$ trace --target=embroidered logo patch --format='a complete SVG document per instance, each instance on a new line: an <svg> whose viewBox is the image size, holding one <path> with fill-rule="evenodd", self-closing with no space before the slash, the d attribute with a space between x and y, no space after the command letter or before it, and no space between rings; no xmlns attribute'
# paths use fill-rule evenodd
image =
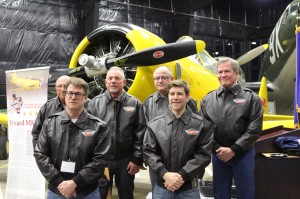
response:
<svg viewBox="0 0 300 199"><path fill-rule="evenodd" d="M135 107L129 106L125 107L123 107L124 110L128 112L134 112L135 111Z"/></svg>
<svg viewBox="0 0 300 199"><path fill-rule="evenodd" d="M82 135L87 136L94 136L92 135L96 132L90 129L87 129L82 132L81 133Z"/></svg>
<svg viewBox="0 0 300 199"><path fill-rule="evenodd" d="M193 129L189 129L184 131L189 135L195 135L199 134L200 131Z"/></svg>
<svg viewBox="0 0 300 199"><path fill-rule="evenodd" d="M246 100L242 98L235 98L237 99L233 99L234 103L238 104L242 104L245 103Z"/></svg>

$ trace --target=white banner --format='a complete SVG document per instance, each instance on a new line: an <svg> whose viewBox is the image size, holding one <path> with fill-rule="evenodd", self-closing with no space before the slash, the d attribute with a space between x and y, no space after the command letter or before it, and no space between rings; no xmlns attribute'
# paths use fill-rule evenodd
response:
<svg viewBox="0 0 300 199"><path fill-rule="evenodd" d="M32 136L31 131L40 107L47 101L48 80L49 74L49 67L44 67L42 68L36 68L8 71L6 71L7 108L8 110L8 134L10 147L9 149L8 172L6 190L6 199L38 199L45 198L45 181L36 164L33 154Z"/></svg>

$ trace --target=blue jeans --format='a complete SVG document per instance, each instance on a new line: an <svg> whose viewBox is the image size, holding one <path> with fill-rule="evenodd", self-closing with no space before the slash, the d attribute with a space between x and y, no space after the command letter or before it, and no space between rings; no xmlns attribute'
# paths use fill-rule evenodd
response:
<svg viewBox="0 0 300 199"><path fill-rule="evenodd" d="M152 192L153 192L156 181L157 180L157 176L154 170L152 170L148 165L149 170L150 182L151 182Z"/></svg>
<svg viewBox="0 0 300 199"><path fill-rule="evenodd" d="M152 197L154 199L200 199L200 193L198 188L194 188L186 191L180 191L172 192L159 186L156 184L155 184Z"/></svg>
<svg viewBox="0 0 300 199"><path fill-rule="evenodd" d="M115 184L117 188L118 192L119 199L134 199L133 190L134 192L134 183L135 175L132 175L128 174L127 167L129 162L132 158L133 157L129 157L119 160L115 160L110 162L108 168L109 168L110 180L110 187L112 188L114 176L115 178ZM100 191L101 193L101 188Z"/></svg>
<svg viewBox="0 0 300 199"><path fill-rule="evenodd" d="M227 162L223 162L218 159L215 152L212 153L213 175L214 199L230 199L231 197L232 179L236 180L235 181L237 196L238 199L253 199L254 197L255 184L254 181L254 163L255 151L253 147L252 148L244 152L238 156L233 158Z"/></svg>
<svg viewBox="0 0 300 199"><path fill-rule="evenodd" d="M85 196L79 195L78 195L75 197L69 197L69 199L101 199L100 196L99 190L97 189L95 190L89 194ZM47 197L47 199L65 199L67 198L61 195L59 195L55 193L50 190L48 190Z"/></svg>

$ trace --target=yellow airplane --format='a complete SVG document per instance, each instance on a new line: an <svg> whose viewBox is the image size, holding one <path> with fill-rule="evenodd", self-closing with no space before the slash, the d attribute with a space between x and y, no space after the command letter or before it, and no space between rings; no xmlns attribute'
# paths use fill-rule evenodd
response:
<svg viewBox="0 0 300 199"><path fill-rule="evenodd" d="M126 89L128 93L137 97L143 102L149 95L156 91L152 78L152 74L157 67L161 65L166 65L171 69L175 78L184 80L190 85L191 91L191 96L198 101L198 109L201 100L207 93L219 87L219 83L216 74L217 70L216 65L216 60L209 55L204 49L205 43L199 40L194 41L189 37L181 37L176 43L166 44L161 38L150 32L142 28L135 25L124 23L118 23L103 26L93 31L82 40L74 52L70 62L68 74L71 76L76 76L84 78L89 84L91 89L90 98L105 90L105 86L104 82L105 76L105 70L114 65L122 67L125 71L127 82ZM264 129L270 128L281 125L288 128L294 127L292 120L292 116L277 116L267 115L267 111L264 117ZM19 78L14 74L12 80L17 86L22 86L27 80L25 88L37 88L41 85L39 80L35 80ZM7 124L7 114L0 114L0 123ZM253 58L253 53L249 55L244 55L241 60L245 62L249 57ZM92 71L91 76L87 76L85 72L85 67ZM266 89L266 84L261 84L261 88ZM19 80L23 81L21 85Z"/></svg>
<svg viewBox="0 0 300 199"><path fill-rule="evenodd" d="M198 108L203 97L209 92L219 87L219 83L216 74L217 70L216 65L216 60L209 55L204 49L205 43L199 40L194 41L187 37L180 38L176 43L166 44L162 39L150 32L140 27L131 24L123 23L105 25L97 29L92 32L83 39L75 50L70 62L68 74L71 76L76 76L85 79L89 84L91 89L90 98L105 90L105 86L104 81L107 69L112 66L117 66L122 67L126 75L127 84L125 89L130 94L139 98L142 102L151 94L156 91L153 81L153 73L156 68L161 65L167 66L172 70L174 78L185 80L189 85L191 89L191 96L198 101ZM285 116L275 116L269 115L264 113L264 123L263 130L281 125L288 128L294 128L293 117ZM264 97L265 103L267 102L266 82L261 84L261 92L260 96ZM7 123L7 115L0 115L0 123ZM88 71L88 77L85 71Z"/></svg>
<svg viewBox="0 0 300 199"><path fill-rule="evenodd" d="M106 26L98 28L86 37L82 41L76 49L72 57L69 67L74 69L74 75L82 73L84 67L92 79L86 79L94 83L89 85L94 85L94 90L102 93L105 89L104 81L107 69L112 66L116 65L123 68L125 72L127 81L127 85L126 89L128 93L137 97L143 102L150 94L156 91L153 81L153 71L160 65L166 65L171 69L175 78L185 80L189 85L191 89L191 96L198 101L198 108L201 100L207 93L219 87L219 83L216 74L217 70L216 65L216 60L209 55L202 47L196 48L192 45L182 46L185 42L191 40L187 37L183 37L179 39L177 45L167 47L163 40L150 32L134 25L121 23L119 24L110 24ZM265 112L264 116L263 129L267 129L282 125L288 128L294 128L293 116L272 115L268 115L268 108L267 85L265 77L262 81L259 95L261 96ZM187 48L192 48L193 52L186 57L182 58L176 56L184 53L190 49ZM205 178L210 180L212 175L210 167L207 167ZM240 59L244 62L249 60L249 56L253 58L257 55L246 55ZM157 55L161 56L162 60L158 60ZM170 56L170 59L165 58Z"/></svg>
<svg viewBox="0 0 300 199"><path fill-rule="evenodd" d="M41 85L41 80L26 78L22 78L17 76L16 73L13 73L11 78L10 81L13 84L18 88L29 90L34 89L39 89Z"/></svg>
<svg viewBox="0 0 300 199"><path fill-rule="evenodd" d="M209 55L202 47L192 49L191 55L177 60L176 56L188 51L187 46L182 47L185 42L191 42L191 38L185 36L180 38L176 43L176 47L169 49L161 38L142 28L131 24L120 23L118 24L110 24L99 28L95 30L82 40L76 49L71 59L69 67L74 68L74 72L83 71L78 69L79 65L94 69L91 73L94 79L95 85L94 89L99 91L105 91L105 85L103 81L106 75L105 71L110 67L114 65L120 66L124 69L127 80L127 92L143 101L151 94L156 91L153 83L152 76L155 69L161 64L168 66L173 72L173 76L177 79L183 79L188 83L191 89L191 96L198 101L198 108L201 100L207 93L219 87L219 83L216 75L217 71L216 64L216 60ZM294 128L293 116L279 115L269 115L267 111L268 109L267 104L268 100L267 95L267 85L265 77L262 81L259 95L264 100L265 108L263 130L282 125L287 128ZM244 63L257 56L269 47L266 45L246 54L239 58L238 61ZM161 58L164 60L158 60L152 55L156 52L163 52L166 57ZM241 70L241 76L243 79L243 74ZM194 48L193 45L188 47ZM182 53L181 47L184 49Z"/></svg>

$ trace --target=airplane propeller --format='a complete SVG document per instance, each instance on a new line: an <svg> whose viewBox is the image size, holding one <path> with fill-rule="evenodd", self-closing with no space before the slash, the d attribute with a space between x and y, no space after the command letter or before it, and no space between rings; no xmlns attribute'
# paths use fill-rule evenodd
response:
<svg viewBox="0 0 300 199"><path fill-rule="evenodd" d="M79 64L80 65L85 67L85 70L88 76L95 76L105 74L110 67L115 66L123 67L138 66L148 66L160 64L183 58L199 52L203 51L205 47L205 43L201 40L192 40L194 41L189 41L177 43L172 43L145 49L140 51L129 54L119 57L113 58L109 58L105 56L98 58L90 55L84 54L81 55L78 60Z"/></svg>
<svg viewBox="0 0 300 199"><path fill-rule="evenodd" d="M244 54L237 59L237 60L239 64L239 65L243 65L243 64L247 63L255 58L261 54L268 48L268 44L264 44L264 45L259 46Z"/></svg>

